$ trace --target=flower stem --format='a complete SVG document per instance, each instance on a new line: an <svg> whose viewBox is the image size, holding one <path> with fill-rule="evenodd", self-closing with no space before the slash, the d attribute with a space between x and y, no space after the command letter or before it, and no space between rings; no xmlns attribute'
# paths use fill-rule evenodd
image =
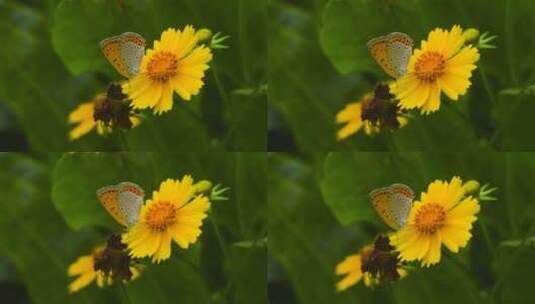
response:
<svg viewBox="0 0 535 304"><path fill-rule="evenodd" d="M119 279L119 284L120 288L122 291L124 295L124 299L125 298L127 303L132 303L129 297L123 282L120 280Z"/></svg>
<svg viewBox="0 0 535 304"><path fill-rule="evenodd" d="M215 62L212 62L211 65L211 69L210 69L213 75L219 94L222 99L226 108L230 106L230 100L222 83L219 77L216 66L215 67Z"/></svg>
<svg viewBox="0 0 535 304"><path fill-rule="evenodd" d="M535 226L532 226L528 232L524 235L522 244L521 244L515 249L513 253L509 255L510 257L507 264L503 263L497 264L503 267L500 272L501 273L490 294L496 299L497 299L499 291L503 283L507 278L510 273L516 259L521 250L525 248L525 245L528 239L535 231ZM496 300L497 303L501 302L500 300Z"/></svg>
<svg viewBox="0 0 535 304"><path fill-rule="evenodd" d="M484 221L483 218L480 218L478 222L482 230L486 245L492 256L494 262L498 260L498 255L496 250L492 243L488 230Z"/></svg>
<svg viewBox="0 0 535 304"><path fill-rule="evenodd" d="M496 103L496 98L491 89L490 86L486 73L482 64L480 62L479 69L479 73L481 77L483 84L484 87L486 92L494 107L496 106L497 102Z"/></svg>
<svg viewBox="0 0 535 304"><path fill-rule="evenodd" d="M510 79L512 79L514 84L518 84L518 80L515 73L513 65L514 51L513 47L514 45L514 34L512 26L512 0L506 0L504 13L505 15L505 36L507 40L505 45L507 45L507 61L510 75Z"/></svg>
<svg viewBox="0 0 535 304"><path fill-rule="evenodd" d="M129 151L128 144L125 135L124 131L120 130L118 130L120 141L121 141L121 145L122 151Z"/></svg>
<svg viewBox="0 0 535 304"><path fill-rule="evenodd" d="M215 233L218 240L218 243L222 251L224 256L227 257L226 246L225 248L224 243L218 227L213 217L214 215L213 209L212 209L209 219L213 228Z"/></svg>

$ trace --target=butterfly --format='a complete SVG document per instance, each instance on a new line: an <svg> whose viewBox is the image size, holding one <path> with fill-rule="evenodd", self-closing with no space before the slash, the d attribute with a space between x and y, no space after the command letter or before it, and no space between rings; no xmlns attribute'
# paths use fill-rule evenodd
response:
<svg viewBox="0 0 535 304"><path fill-rule="evenodd" d="M127 78L134 76L139 72L139 68L145 51L145 40L141 35L131 32L126 32L116 36L112 36L101 41L99 45L106 58L121 75Z"/></svg>
<svg viewBox="0 0 535 304"><path fill-rule="evenodd" d="M414 196L413 190L404 184L396 183L389 186L376 189L369 193L373 206L377 212L387 225L388 224L392 229L398 230L404 227L407 221L411 209Z"/></svg>
<svg viewBox="0 0 535 304"><path fill-rule="evenodd" d="M131 182L123 182L119 184L107 186L98 189L96 193L99 200L104 207L117 222L127 227L137 223L144 196L144 190L139 186Z"/></svg>
<svg viewBox="0 0 535 304"><path fill-rule="evenodd" d="M413 41L411 37L406 34L399 32L393 32L385 36L381 36L370 40L367 44L370 53L375 60L383 69L387 74L395 78L401 77L406 74L407 68L412 51Z"/></svg>

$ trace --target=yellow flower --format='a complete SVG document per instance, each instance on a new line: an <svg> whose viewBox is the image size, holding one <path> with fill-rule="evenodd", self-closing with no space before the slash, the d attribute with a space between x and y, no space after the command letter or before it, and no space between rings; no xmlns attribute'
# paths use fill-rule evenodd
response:
<svg viewBox="0 0 535 304"><path fill-rule="evenodd" d="M449 31L438 28L429 33L427 41L423 41L420 49L415 50L409 61L408 72L389 86L392 92L399 100L399 105L403 109L421 108L421 113L426 114L438 110L440 105L440 97L442 90L451 100L458 100L459 95L464 95L471 83L470 78L480 56L478 50L470 45L466 46L461 27L456 25Z"/></svg>
<svg viewBox="0 0 535 304"><path fill-rule="evenodd" d="M204 84L203 79L205 72L208 68L207 63L213 58L210 49L203 45L198 45L198 41L202 34L198 34L192 26L186 26L183 31L170 28L163 32L159 41L155 41L153 49L148 50L142 60L139 73L123 85L123 92L127 94L132 101L133 109L154 108L154 113L159 114L171 110L173 105L173 92L177 92L183 100L190 100L191 96L199 93L200 89Z"/></svg>
<svg viewBox="0 0 535 304"><path fill-rule="evenodd" d="M69 136L70 140L75 140L88 133L96 127L98 134L102 135L111 131L111 129L107 127L101 122L95 121L94 117L94 113L95 103L105 98L105 94L99 94L94 97L92 101L87 102L80 105L73 111L69 114L68 119L69 123L74 124L79 124L70 131Z"/></svg>
<svg viewBox="0 0 535 304"><path fill-rule="evenodd" d="M444 181L437 180L430 184L427 191L421 194L420 201L416 201L411 209L407 225L393 235L390 239L392 244L400 254L401 261L407 261L420 260L422 266L428 266L440 262L442 243L451 251L456 253L461 248L466 246L471 236L472 223L477 219L476 215L480 209L478 200L470 196L466 196L466 191L459 177L453 177L449 183Z"/></svg>
<svg viewBox="0 0 535 304"><path fill-rule="evenodd" d="M169 179L161 183L159 191L154 191L151 200L147 200L140 213L139 221L128 230L123 236L122 241L126 243L132 257L141 257L152 256L152 261L157 263L170 257L171 251L171 240L175 241L181 248L187 249L191 243L195 243L201 233L200 227L210 205L209 199L201 194L196 194L197 189L193 183L193 179L186 174L181 181Z"/></svg>
<svg viewBox="0 0 535 304"><path fill-rule="evenodd" d="M337 265L335 271L337 275L345 275L345 277L336 284L336 288L338 291L342 291L358 283L362 278L364 283L368 287L372 285L372 278L371 274L367 273L362 273L361 269L362 263L362 255L369 254L373 249L373 245L368 245L361 249L360 254L351 255L347 257L341 262Z"/></svg>
<svg viewBox="0 0 535 304"><path fill-rule="evenodd" d="M95 270L95 259L104 251L104 246L99 246L93 250L92 254L79 257L76 261L69 266L67 272L69 276L78 277L72 282L68 286L69 293L74 293L85 287L95 280L99 287L103 287L112 284L112 278L100 270ZM132 273L132 279L139 277L139 270L135 267L130 266L130 270Z"/></svg>
<svg viewBox="0 0 535 304"><path fill-rule="evenodd" d="M380 130L377 126L373 125L370 121L362 120L362 109L368 105L373 100L373 93L367 93L359 101L350 103L343 109L337 113L336 122L340 124L345 124L337 133L337 139L342 140L357 132L362 128L367 135L372 135L379 132ZM398 115L397 119L401 126L406 125L408 121L406 117L400 116Z"/></svg>
<svg viewBox="0 0 535 304"><path fill-rule="evenodd" d="M112 128L101 121L96 121L94 117L95 107L98 103L102 103L106 98L106 93L102 93L95 96L91 101L81 104L73 111L69 114L68 119L69 123L74 124L78 124L70 131L69 136L70 140L75 140L90 132L91 130L96 129L99 135L103 135L111 132ZM130 116L130 120L132 123L132 128L138 125L142 122L137 116Z"/></svg>

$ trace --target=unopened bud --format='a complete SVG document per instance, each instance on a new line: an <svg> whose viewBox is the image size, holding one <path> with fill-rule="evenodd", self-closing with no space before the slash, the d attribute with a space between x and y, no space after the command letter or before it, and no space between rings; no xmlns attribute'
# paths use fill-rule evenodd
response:
<svg viewBox="0 0 535 304"><path fill-rule="evenodd" d="M203 29L198 30L196 34L198 41L202 41L210 39L212 35L212 32L208 29L203 28Z"/></svg>
<svg viewBox="0 0 535 304"><path fill-rule="evenodd" d="M477 29L471 28L466 30L465 30L462 35L465 41L465 42L476 41L479 37L480 33Z"/></svg>
<svg viewBox="0 0 535 304"><path fill-rule="evenodd" d="M474 180L470 180L466 182L465 182L462 187L466 195L467 194L474 193L478 191L480 187L480 183Z"/></svg>
<svg viewBox="0 0 535 304"><path fill-rule="evenodd" d="M200 193L209 191L212 187L212 183L210 181L206 180L202 180L193 185L193 186L195 189L196 193Z"/></svg>

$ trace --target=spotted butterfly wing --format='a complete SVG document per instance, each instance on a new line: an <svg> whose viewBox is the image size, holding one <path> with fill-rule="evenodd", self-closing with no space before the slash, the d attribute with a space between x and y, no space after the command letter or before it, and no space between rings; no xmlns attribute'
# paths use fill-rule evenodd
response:
<svg viewBox="0 0 535 304"><path fill-rule="evenodd" d="M413 40L406 34L398 32L394 32L387 35L388 42L387 53L387 57L389 61L390 65L393 69L395 73L395 78L401 77L406 74L409 61L412 51Z"/></svg>
<svg viewBox="0 0 535 304"><path fill-rule="evenodd" d="M123 182L118 185L119 190L117 195L118 207L124 217L126 221L127 227L137 223L144 197L144 191L141 187L136 184L129 182Z"/></svg>
<svg viewBox="0 0 535 304"><path fill-rule="evenodd" d="M412 50L413 40L406 34L398 32L394 32L385 36L381 36L370 40L367 44L370 54L374 59L383 69L389 76L396 78L403 76L406 72Z"/></svg>
<svg viewBox="0 0 535 304"><path fill-rule="evenodd" d="M100 48L107 59L121 75L127 78L134 76L138 73L140 64L144 54L145 48L145 40L141 35L131 32L125 32L120 35L107 38L100 42Z"/></svg>
<svg viewBox="0 0 535 304"><path fill-rule="evenodd" d="M136 33L130 32L126 32L120 35L122 40L120 51L128 73L130 78L139 72L139 68L145 51L145 42L144 38L140 35Z"/></svg>
<svg viewBox="0 0 535 304"><path fill-rule="evenodd" d="M414 196L413 192L408 186L401 184L392 184L394 185L373 190L370 194L371 201L376 211L387 225L396 230L398 230L405 226L408 218Z"/></svg>
<svg viewBox="0 0 535 304"><path fill-rule="evenodd" d="M127 226L127 221L120 209L118 205L118 199L119 187L116 185L112 185L110 186L106 186L98 189L96 193L99 200L103 206L113 218L123 226Z"/></svg>
<svg viewBox="0 0 535 304"><path fill-rule="evenodd" d="M129 226L134 224L137 222L140 210L143 203L144 191L140 186L130 182L124 182L117 185L112 185L103 187L97 190L97 196L100 202L112 217L123 226Z"/></svg>
<svg viewBox="0 0 535 304"><path fill-rule="evenodd" d="M388 42L388 37L382 36L370 40L367 44L369 51L371 55L374 59L383 69L387 74L395 78L397 74L396 71L390 62L388 52L389 43Z"/></svg>
<svg viewBox="0 0 535 304"><path fill-rule="evenodd" d="M389 186L391 193L390 209L394 219L398 222L400 227L404 227L406 224L412 205L414 197L414 193L411 188L403 184L396 183Z"/></svg>

